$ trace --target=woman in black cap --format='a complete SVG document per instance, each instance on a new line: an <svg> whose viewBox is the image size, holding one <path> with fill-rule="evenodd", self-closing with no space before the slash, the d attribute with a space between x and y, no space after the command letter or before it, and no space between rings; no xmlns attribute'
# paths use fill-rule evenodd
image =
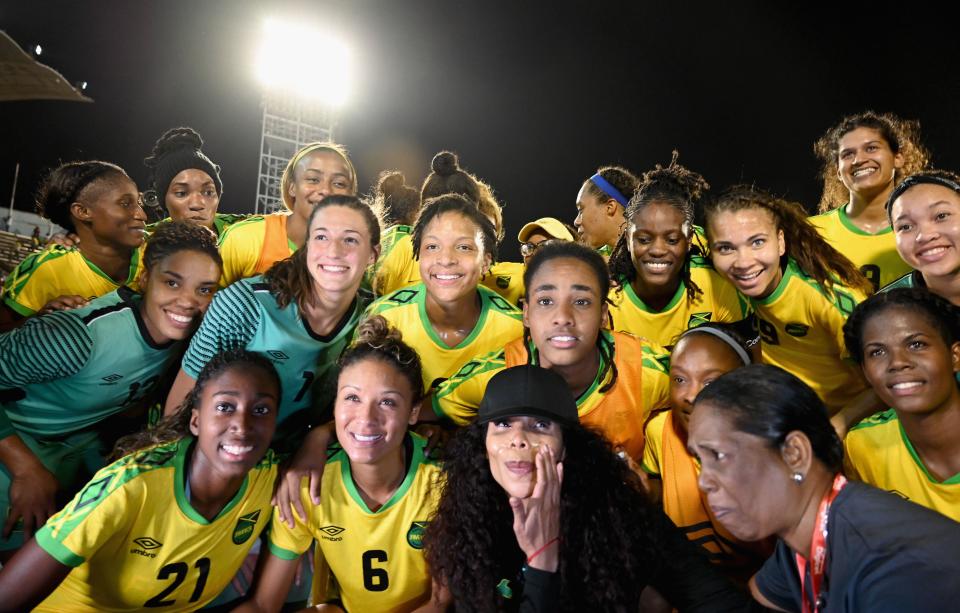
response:
<svg viewBox="0 0 960 613"><path fill-rule="evenodd" d="M682 611L743 609L748 600L714 571L705 558L662 514L648 503L637 476L613 452L601 436L579 424L576 403L561 375L536 366L524 365L506 369L491 379L475 422L457 434L449 445L444 471L444 492L436 515L426 534L427 559L434 577L450 590L457 604L473 610L555 611L560 610L637 610L643 589L650 584Z"/></svg>
<svg viewBox="0 0 960 613"><path fill-rule="evenodd" d="M247 216L218 213L218 207L223 190L219 167L201 151L203 140L196 131L186 126L167 130L156 142L150 156L143 161L150 170L149 191L145 194L148 207L165 207L170 219L189 221L207 227L219 236L227 227Z"/></svg>

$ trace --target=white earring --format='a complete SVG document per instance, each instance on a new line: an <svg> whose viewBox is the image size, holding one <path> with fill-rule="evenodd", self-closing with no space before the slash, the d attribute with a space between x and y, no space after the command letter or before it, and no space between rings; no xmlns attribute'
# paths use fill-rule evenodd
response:
<svg viewBox="0 0 960 613"><path fill-rule="evenodd" d="M800 472L796 472L792 474L792 478L798 485L802 483L804 479L804 475Z"/></svg>

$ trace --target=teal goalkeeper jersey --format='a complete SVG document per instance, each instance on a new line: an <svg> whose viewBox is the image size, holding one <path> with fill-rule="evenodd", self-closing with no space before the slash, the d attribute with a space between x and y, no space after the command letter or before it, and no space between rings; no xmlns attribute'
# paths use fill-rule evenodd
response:
<svg viewBox="0 0 960 613"><path fill-rule="evenodd" d="M241 347L265 356L273 362L281 379L282 395L278 418L278 425L295 413L323 403L325 387L335 373L335 362L351 339L360 317L372 297L361 292L330 334L322 336L310 330L294 302L281 309L262 276L239 280L216 294L183 359L182 369L195 380L203 366L219 351Z"/></svg>
<svg viewBox="0 0 960 613"><path fill-rule="evenodd" d="M0 417L0 438L13 434L13 428L39 438L59 436L92 426L112 415L141 405L151 397L169 367L179 357L183 342L153 343L139 313L140 295L127 288L121 288L92 301L86 307L30 318L23 326L0 336L0 397L3 401Z"/></svg>

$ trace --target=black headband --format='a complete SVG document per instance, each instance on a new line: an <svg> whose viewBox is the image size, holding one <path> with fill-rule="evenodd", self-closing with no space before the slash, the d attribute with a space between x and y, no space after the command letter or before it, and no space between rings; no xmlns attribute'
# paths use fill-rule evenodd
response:
<svg viewBox="0 0 960 613"><path fill-rule="evenodd" d="M889 217L891 213L893 202L909 189L918 185L925 184L930 184L939 185L960 193L960 183L948 178L936 175L922 174L909 176L894 188L889 197L886 204L886 209Z"/></svg>

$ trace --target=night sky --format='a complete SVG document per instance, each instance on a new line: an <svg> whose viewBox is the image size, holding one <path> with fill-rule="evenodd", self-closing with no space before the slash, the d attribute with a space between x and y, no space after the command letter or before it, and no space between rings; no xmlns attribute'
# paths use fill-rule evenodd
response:
<svg viewBox="0 0 960 613"><path fill-rule="evenodd" d="M384 2L111 1L30 1L0 5L0 26L25 48L43 45L42 60L72 81L87 80L94 105L51 101L0 103L0 203L7 204L16 160L22 164L16 207L31 210L33 193L43 172L63 160L101 158L121 164L145 190L146 173L142 160L165 129L188 124L203 134L207 154L221 165L225 191L220 210L250 212L255 201L260 134L260 91L252 72L253 56L263 19L270 15L299 17L337 31L354 49L357 86L342 113L339 138L352 153L365 191L383 168L400 168L418 188L436 151L446 148L459 152L463 166L491 183L505 209L508 237L504 253L517 260L514 236L524 221L550 214L572 223L578 186L601 165L618 163L640 173L680 150L682 163L704 174L715 189L737 182L752 182L812 206L819 198L818 166L811 143L843 115L870 108L920 120L936 166L960 171L958 38L955 24L932 5L904 10L907 4L713 3L703 5L641 2ZM325 79L326 57L317 57L303 79Z"/></svg>

